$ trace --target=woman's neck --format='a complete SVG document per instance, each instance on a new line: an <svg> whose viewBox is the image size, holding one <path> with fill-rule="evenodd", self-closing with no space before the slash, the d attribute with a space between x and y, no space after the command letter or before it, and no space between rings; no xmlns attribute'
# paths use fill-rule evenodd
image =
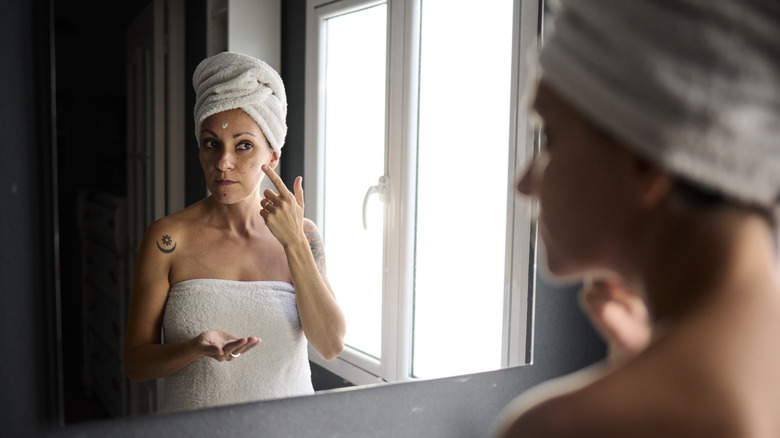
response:
<svg viewBox="0 0 780 438"><path fill-rule="evenodd" d="M761 293L777 282L777 257L775 252L772 231L768 223L759 216L741 209L726 207L717 211L689 213L663 222L657 232L643 242L645 248L653 248L641 262L640 273L635 280L645 295L654 325L671 325L702 308L708 302L738 294L746 298L746 294Z"/></svg>
<svg viewBox="0 0 780 438"><path fill-rule="evenodd" d="M259 213L260 209L260 194L257 192L251 196L233 204L224 204L217 201L212 194L205 201L206 212L205 217L206 221L213 226L220 228L225 228L231 232L240 233L244 233L256 229L257 226L264 224L263 220Z"/></svg>

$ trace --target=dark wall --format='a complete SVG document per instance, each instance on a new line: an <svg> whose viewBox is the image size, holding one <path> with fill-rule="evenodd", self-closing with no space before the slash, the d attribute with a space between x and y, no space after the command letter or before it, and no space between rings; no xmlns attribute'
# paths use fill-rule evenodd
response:
<svg viewBox="0 0 780 438"><path fill-rule="evenodd" d="M185 4L185 32L186 36L185 59L185 107L187 111L185 127L185 205L190 205L203 199L206 193L205 182L197 151L198 145L194 133L195 128L192 113L195 103L195 94L193 90L191 79L196 67L206 57L207 45L205 30L206 26L206 0L188 0Z"/></svg>
<svg viewBox="0 0 780 438"><path fill-rule="evenodd" d="M106 2L90 2L83 0L52 0L55 71L56 128L58 201L58 222L60 233L60 286L64 419L69 422L108 417L108 412L84 383L84 330L83 309L86 304L82 287L82 236L78 221L78 199L80 193L91 190L122 196L126 194L126 93L124 40L126 24L143 8L145 0L123 1L121 8Z"/></svg>
<svg viewBox="0 0 780 438"><path fill-rule="evenodd" d="M580 368L604 356L604 348L579 311L574 289L551 286L540 278L536 299L535 348L533 365L457 378L379 386L375 388L177 414L84 423L62 428L56 426L56 399L51 398L55 360L51 352L56 335L53 312L55 291L54 184L55 159L50 107L52 66L48 61L49 13L47 0L31 2L4 1L0 6L0 53L5 64L0 74L0 119L7 134L1 147L4 159L0 161L0 224L3 246L0 264L0 351L4 352L0 372L0 414L3 421L2 436L48 436L101 437L124 436L183 436L202 437L225 436L342 436L469 437L486 435L500 410L515 396L534 384ZM303 173L303 61L305 0L283 2L283 75L290 91L290 131L283 161L286 176ZM99 68L98 61L84 68Z"/></svg>
<svg viewBox="0 0 780 438"><path fill-rule="evenodd" d="M49 49L48 14L47 3L40 1L2 1L0 5L0 59L4 60L0 74L0 123L6 140L0 146L0 229L2 245L0 257L0 350L3 354L0 369L0 414L2 418L2 436L30 436L54 423L56 400L48 396L50 390L56 387L54 355L50 354L55 337L54 304L54 215L52 127L50 68Z"/></svg>
<svg viewBox="0 0 780 438"><path fill-rule="evenodd" d="M288 101L288 131L280 165L282 177L288 187L292 187L295 177L304 175L304 114L305 92L305 56L306 0L284 0L282 4L282 26L281 75L285 85Z"/></svg>

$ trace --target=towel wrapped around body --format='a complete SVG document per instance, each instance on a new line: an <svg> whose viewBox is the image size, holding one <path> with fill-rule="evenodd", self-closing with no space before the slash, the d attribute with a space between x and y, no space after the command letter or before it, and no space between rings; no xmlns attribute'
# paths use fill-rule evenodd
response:
<svg viewBox="0 0 780 438"><path fill-rule="evenodd" d="M163 320L164 341L170 343L191 339L208 330L219 329L241 337L255 336L262 339L262 343L235 360L220 362L208 357L202 357L179 371L165 378L165 395L161 411L166 412L201 408L307 394L313 393L307 353L307 341L303 333L297 309L293 285L285 282L271 281L236 281L216 279L193 279L174 284L170 289Z"/></svg>

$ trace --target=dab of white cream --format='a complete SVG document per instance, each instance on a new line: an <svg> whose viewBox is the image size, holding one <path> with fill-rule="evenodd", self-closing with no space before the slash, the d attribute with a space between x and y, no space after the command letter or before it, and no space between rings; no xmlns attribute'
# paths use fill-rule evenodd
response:
<svg viewBox="0 0 780 438"><path fill-rule="evenodd" d="M228 127L228 123L226 122L221 125L222 127L222 129L224 129Z"/></svg>

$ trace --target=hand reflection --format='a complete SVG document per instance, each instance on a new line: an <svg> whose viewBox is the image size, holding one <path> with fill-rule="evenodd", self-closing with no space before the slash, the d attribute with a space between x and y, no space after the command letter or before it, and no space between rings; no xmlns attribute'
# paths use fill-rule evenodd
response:
<svg viewBox="0 0 780 438"><path fill-rule="evenodd" d="M239 338L229 333L222 330L210 330L200 334L198 338L198 343L203 354L221 362L224 361L231 361L260 344L262 340L254 336Z"/></svg>
<svg viewBox="0 0 780 438"><path fill-rule="evenodd" d="M269 229L285 248L299 240L306 238L303 232L304 210L304 197L301 177L296 177L293 188L294 193L289 190L278 175L268 165L263 165L262 169L276 188L278 194L269 189L264 191L265 198L260 201L262 209L260 213Z"/></svg>
<svg viewBox="0 0 780 438"><path fill-rule="evenodd" d="M646 306L642 298L633 291L622 281L616 278L593 278L587 280L580 295L580 302L587 316L608 345L609 361L618 362L635 356L645 349L650 342L652 331Z"/></svg>

